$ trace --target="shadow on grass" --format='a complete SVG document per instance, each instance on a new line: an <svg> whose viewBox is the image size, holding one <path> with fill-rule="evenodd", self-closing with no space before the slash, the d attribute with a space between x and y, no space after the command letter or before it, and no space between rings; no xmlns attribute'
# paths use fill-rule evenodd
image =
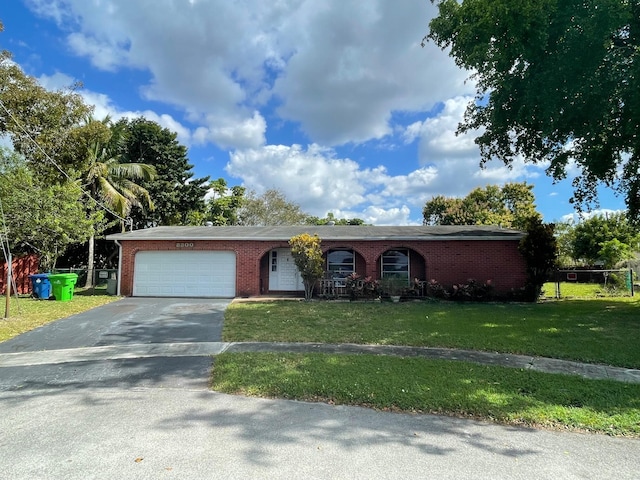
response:
<svg viewBox="0 0 640 480"><path fill-rule="evenodd" d="M347 410L317 403L286 402L232 397L206 391L212 360L208 357L184 357L105 361L31 367L0 368L0 406L5 413L17 409L29 408L32 402L40 404L41 399L64 398L70 412L81 412L98 407L119 410L121 403L137 397L139 402L148 402L150 397L145 391L150 388L168 391L175 389L201 390L201 397L207 404L191 408L174 408L170 405L153 405L162 413L156 423L144 425L147 431L170 431L174 435L186 429L206 427L210 432L232 432L242 446L242 455L249 464L275 466L272 448L293 446L305 442L314 445L332 446L341 451L353 451L361 448L390 447L409 447L418 455L443 456L472 448L512 458L542 454L539 449L506 445L484 424L470 424L462 420L435 416L393 415L369 409ZM56 428L47 418L42 423L42 428ZM53 417L64 419L65 406ZM455 438L455 442L437 440L444 436ZM0 423L10 424L10 417L6 416ZM116 424L112 431L120 431ZM522 434L528 430L517 429Z"/></svg>
<svg viewBox="0 0 640 480"><path fill-rule="evenodd" d="M573 376L545 374L539 372L440 360L380 357L363 355L283 354L236 354L226 353L216 357L212 387L223 392L369 406L380 409L452 414L459 416L493 419L503 423L538 425L598 431L604 433L640 436L640 385L609 381L589 380Z"/></svg>
<svg viewBox="0 0 640 480"><path fill-rule="evenodd" d="M538 304L429 302L408 302L400 304L363 304L312 302L278 302L232 305L226 315L224 338L228 341L308 342L400 345L454 348L540 356L634 368L640 368L640 352L635 341L640 335L640 302L626 299L603 299L549 302Z"/></svg>

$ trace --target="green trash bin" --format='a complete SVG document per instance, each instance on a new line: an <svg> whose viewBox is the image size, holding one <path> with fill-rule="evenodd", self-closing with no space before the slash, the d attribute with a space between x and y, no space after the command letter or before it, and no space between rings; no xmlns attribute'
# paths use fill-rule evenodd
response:
<svg viewBox="0 0 640 480"><path fill-rule="evenodd" d="M78 279L78 275L74 273L66 273L62 274L49 274L49 280L51 284L54 297L56 301L70 301L73 297L74 289Z"/></svg>

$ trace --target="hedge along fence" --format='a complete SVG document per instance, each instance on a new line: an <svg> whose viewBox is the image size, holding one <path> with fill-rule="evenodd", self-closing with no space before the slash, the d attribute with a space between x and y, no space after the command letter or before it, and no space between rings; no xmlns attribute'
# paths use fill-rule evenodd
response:
<svg viewBox="0 0 640 480"><path fill-rule="evenodd" d="M601 295L634 296L634 289L633 284L634 274L632 269L596 269L592 270L584 269L562 269L554 272L552 281L555 287L554 298L560 298L564 296L593 296L588 292L592 292L596 295ZM593 290L587 289L578 289L570 287L578 284L599 286ZM552 292L545 292L547 297Z"/></svg>

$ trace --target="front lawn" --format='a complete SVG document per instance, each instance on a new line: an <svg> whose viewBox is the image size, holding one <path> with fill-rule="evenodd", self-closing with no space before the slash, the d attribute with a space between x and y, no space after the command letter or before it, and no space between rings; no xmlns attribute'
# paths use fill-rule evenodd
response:
<svg viewBox="0 0 640 480"><path fill-rule="evenodd" d="M600 380L589 380L574 376L547 374L533 371L449 361L362 355L285 354L265 353L224 353L215 358L211 387L217 391L235 394L365 406L388 411L443 414L487 420L505 424L585 431L627 436L640 437L640 385Z"/></svg>
<svg viewBox="0 0 640 480"><path fill-rule="evenodd" d="M117 300L121 297L105 295L103 290L76 290L71 301L65 302L50 300L38 300L28 297L11 298L9 313L9 319L0 318L0 342L7 340L25 332L59 319L64 318ZM5 314L5 302L3 298L1 305L2 316Z"/></svg>
<svg viewBox="0 0 640 480"><path fill-rule="evenodd" d="M435 413L475 418L507 424L536 426L640 437L640 385L476 364L419 358L401 358L388 356L262 353L224 353L215 357L211 383L213 389L229 393L365 406L392 411ZM348 343L447 347L535 355L640 368L640 302L635 298L621 299L568 300L534 304L461 304L442 302L375 303L303 302L289 301L232 303L227 310L223 334L225 341L262 341Z"/></svg>
<svg viewBox="0 0 640 480"><path fill-rule="evenodd" d="M567 300L535 304L473 304L441 302L373 303L279 301L275 302L233 302L226 312L223 336L225 341L261 341L345 343L444 347L542 356L640 369L640 349L637 342L640 337L640 300L635 297L616 299Z"/></svg>

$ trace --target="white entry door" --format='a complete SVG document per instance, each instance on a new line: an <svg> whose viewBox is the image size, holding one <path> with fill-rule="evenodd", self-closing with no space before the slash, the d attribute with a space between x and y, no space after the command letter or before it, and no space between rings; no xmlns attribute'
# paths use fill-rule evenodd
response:
<svg viewBox="0 0 640 480"><path fill-rule="evenodd" d="M178 297L212 297L231 298L235 296L236 271L236 259L235 252L223 251L141 251L135 254L133 296Z"/></svg>
<svg viewBox="0 0 640 480"><path fill-rule="evenodd" d="M274 291L304 291L304 286L302 278L296 266L292 255L290 249L275 249L270 252L269 290Z"/></svg>

